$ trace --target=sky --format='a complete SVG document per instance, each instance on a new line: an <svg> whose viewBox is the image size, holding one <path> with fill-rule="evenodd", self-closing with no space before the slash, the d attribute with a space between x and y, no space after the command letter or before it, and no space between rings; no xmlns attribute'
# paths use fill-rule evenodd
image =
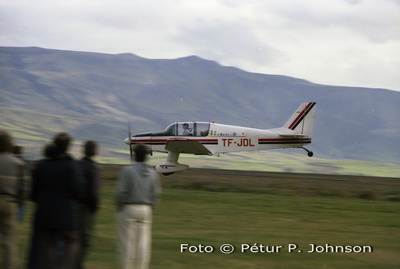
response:
<svg viewBox="0 0 400 269"><path fill-rule="evenodd" d="M400 91L400 0L134 0L0 0L0 46L26 47L32 46L55 49L108 53L112 54L129 53L151 59L171 59L195 55L202 58L215 61L224 66L235 66L245 71L267 74L285 75L308 80L315 83L331 85L382 88Z"/></svg>

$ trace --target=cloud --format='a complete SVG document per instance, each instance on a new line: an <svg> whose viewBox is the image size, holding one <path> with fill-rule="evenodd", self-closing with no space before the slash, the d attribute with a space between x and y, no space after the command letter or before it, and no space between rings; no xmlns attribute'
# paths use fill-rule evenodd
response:
<svg viewBox="0 0 400 269"><path fill-rule="evenodd" d="M326 84L388 88L400 90L400 80L396 73L400 66L400 6L397 0L326 0L322 2L318 0L267 0L263 1L255 0L176 0L172 1L152 0L143 1L133 0L92 0L82 1L38 0L29 4L22 0L5 0L0 3L0 45L17 46L38 46L48 48L114 53L130 52L148 58L173 58L195 55L227 65L232 65L248 71L288 75Z"/></svg>

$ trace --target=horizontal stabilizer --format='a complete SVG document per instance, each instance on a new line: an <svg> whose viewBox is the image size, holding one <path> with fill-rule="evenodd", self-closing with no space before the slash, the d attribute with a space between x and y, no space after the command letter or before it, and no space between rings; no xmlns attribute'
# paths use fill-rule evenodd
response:
<svg viewBox="0 0 400 269"><path fill-rule="evenodd" d="M272 131L283 137L305 137L306 135L298 133L295 131L285 128L278 128L270 130Z"/></svg>

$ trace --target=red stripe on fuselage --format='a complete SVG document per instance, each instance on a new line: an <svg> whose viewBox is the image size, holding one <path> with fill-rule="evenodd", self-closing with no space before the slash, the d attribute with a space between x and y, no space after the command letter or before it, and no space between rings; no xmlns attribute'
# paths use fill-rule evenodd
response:
<svg viewBox="0 0 400 269"><path fill-rule="evenodd" d="M259 139L258 142L260 144L289 144L294 143L292 144L305 143L311 143L312 139L313 138L275 138L273 139Z"/></svg>
<svg viewBox="0 0 400 269"><path fill-rule="evenodd" d="M154 143L166 143L167 141L167 139L136 139L132 140L131 138L131 143L141 143L145 144Z"/></svg>
<svg viewBox="0 0 400 269"><path fill-rule="evenodd" d="M195 141L199 142L203 144L212 143L218 144L218 139L189 139L177 137L178 138L173 137L175 138L161 139L131 139L131 143L136 144L141 144L139 143L146 144L165 144L169 141Z"/></svg>
<svg viewBox="0 0 400 269"><path fill-rule="evenodd" d="M262 139L262 138L258 140L260 141L265 142L269 142L286 141L310 141L313 139L311 138L280 138Z"/></svg>

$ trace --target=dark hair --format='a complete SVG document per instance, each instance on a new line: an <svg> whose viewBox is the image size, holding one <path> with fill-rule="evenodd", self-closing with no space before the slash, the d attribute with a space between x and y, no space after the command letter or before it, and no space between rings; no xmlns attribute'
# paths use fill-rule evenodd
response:
<svg viewBox="0 0 400 269"><path fill-rule="evenodd" d="M56 146L52 143L48 143L50 144L46 144L43 149L43 156L46 158L54 158L57 154L57 150Z"/></svg>
<svg viewBox="0 0 400 269"><path fill-rule="evenodd" d="M97 153L97 149L98 147L96 142L92 140L88 140L90 141L86 141L83 147L84 155L87 157L92 157L96 155Z"/></svg>
<svg viewBox="0 0 400 269"><path fill-rule="evenodd" d="M12 152L13 142L11 135L6 131L2 130L0 130L0 153L4 153L8 152L8 153Z"/></svg>
<svg viewBox="0 0 400 269"><path fill-rule="evenodd" d="M135 154L135 161L138 162L143 162L145 161L147 156L150 152L149 148L146 145L142 144L138 144L133 150Z"/></svg>
<svg viewBox="0 0 400 269"><path fill-rule="evenodd" d="M53 141L55 146L60 150L63 152L65 152L67 151L72 140L72 138L69 134L65 133L60 133L55 136Z"/></svg>
<svg viewBox="0 0 400 269"><path fill-rule="evenodd" d="M18 145L14 145L12 149L13 154L17 156L22 157L23 153L23 147Z"/></svg>

